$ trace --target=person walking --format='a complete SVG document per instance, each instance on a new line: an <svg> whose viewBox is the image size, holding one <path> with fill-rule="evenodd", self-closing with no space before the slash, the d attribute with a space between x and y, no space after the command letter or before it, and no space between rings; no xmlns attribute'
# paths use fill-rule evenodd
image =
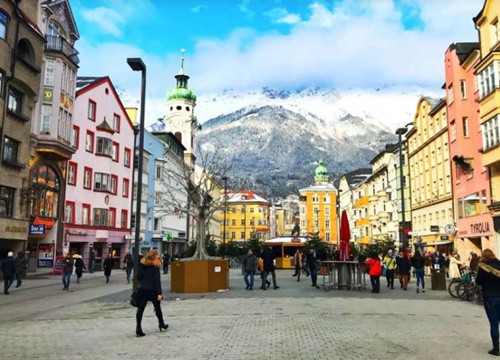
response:
<svg viewBox="0 0 500 360"><path fill-rule="evenodd" d="M419 287L421 282L422 286L422 292L425 293L424 264L424 259L420 252L420 251L417 250L411 259L411 265L414 267L416 276L416 293L419 293L420 291Z"/></svg>
<svg viewBox="0 0 500 360"><path fill-rule="evenodd" d="M478 265L478 271L476 279L476 283L481 286L482 290L484 307L490 324L490 334L493 345L493 349L488 352L490 355L500 356L499 339L500 306L500 262L495 255L490 249L484 249Z"/></svg>
<svg viewBox="0 0 500 360"><path fill-rule="evenodd" d="M69 253L66 253L65 257L63 260L62 278L63 286L64 284L63 290L69 290L70 283L71 279L71 276L73 272L74 263L74 259L71 257Z"/></svg>
<svg viewBox="0 0 500 360"><path fill-rule="evenodd" d="M394 289L394 278L396 266L396 262L393 256L393 254L392 250L389 250L386 256L384 257L383 264L386 273L387 287L391 289Z"/></svg>
<svg viewBox="0 0 500 360"><path fill-rule="evenodd" d="M380 277L382 272L381 263L379 256L377 254L373 254L370 258L368 258L365 262L368 267L369 274L372 287L372 293L379 293L380 291Z"/></svg>
<svg viewBox="0 0 500 360"><path fill-rule="evenodd" d="M14 281L16 270L15 263L13 257L13 252L8 252L7 257L7 258L3 260L1 267L2 275L3 273L4 285L4 294L6 295L10 294L8 290Z"/></svg>
<svg viewBox="0 0 500 360"><path fill-rule="evenodd" d="M165 251L162 257L163 267L163 274L168 274L168 268L170 259L170 255L169 255L168 251Z"/></svg>
<svg viewBox="0 0 500 360"><path fill-rule="evenodd" d="M22 279L24 279L25 278L28 265L24 252L20 251L18 254L17 258L15 260L16 275L15 276L17 281L16 288L20 287L22 283Z"/></svg>
<svg viewBox="0 0 500 360"><path fill-rule="evenodd" d="M104 274L106 279L106 283L109 283L112 270L114 266L114 261L111 253L109 253L103 264L104 270Z"/></svg>
<svg viewBox="0 0 500 360"><path fill-rule="evenodd" d="M74 261L75 273L77 277L77 283L79 284L85 268L84 262L82 256L78 254L73 255Z"/></svg>
<svg viewBox="0 0 500 360"><path fill-rule="evenodd" d="M130 252L129 252L125 255L124 259L123 264L124 262L124 269L126 272L126 276L127 282L129 285L131 278L131 274L134 267L134 263L133 258Z"/></svg>
<svg viewBox="0 0 500 360"><path fill-rule="evenodd" d="M405 256L404 252L400 250L398 258L397 257L396 261L398 272L398 276L400 284L400 288L406 291L408 287L409 277L410 277L411 265L409 260L407 256Z"/></svg>
<svg viewBox="0 0 500 360"><path fill-rule="evenodd" d="M310 273L308 269L307 262L307 254L306 256L305 252L301 252L302 268L302 270L306 273L306 277L309 277L310 275Z"/></svg>
<svg viewBox="0 0 500 360"><path fill-rule="evenodd" d="M253 290L254 282L254 277L256 269L257 269L258 261L257 257L253 253L252 249L249 249L246 256L244 258L242 262L242 266L244 274L244 281L246 285L246 290Z"/></svg>
<svg viewBox="0 0 500 360"><path fill-rule="evenodd" d="M297 282L300 282L300 277L302 269L303 264L302 263L302 254L298 248L294 254L293 263L295 267L295 273L291 276L297 276Z"/></svg>
<svg viewBox="0 0 500 360"><path fill-rule="evenodd" d="M152 301L158 321L159 331L165 330L169 327L164 321L160 303L163 299L162 293L160 269L161 265L158 252L155 249L146 254L140 261L137 277L139 284L139 289L137 293L137 298L136 327L136 336L141 337L146 336L142 329L142 322L143 314L148 302Z"/></svg>
<svg viewBox="0 0 500 360"><path fill-rule="evenodd" d="M308 265L312 283L311 287L312 286L318 289L320 288L317 284L317 277L318 263L317 265L318 260L316 256L316 252L314 248L310 248L306 258L307 264Z"/></svg>
<svg viewBox="0 0 500 360"><path fill-rule="evenodd" d="M267 289L263 287L268 283L267 278L270 272L272 276L273 288L274 289L279 289L279 286L277 286L276 275L275 270L275 266L274 264L276 257L273 251L270 247L265 247L261 257L262 257L263 262L264 274L264 278L262 284L262 286L263 290Z"/></svg>
<svg viewBox="0 0 500 360"><path fill-rule="evenodd" d="M89 262L88 270L91 275L94 271L95 261L96 253L94 249L92 247L89 252Z"/></svg>

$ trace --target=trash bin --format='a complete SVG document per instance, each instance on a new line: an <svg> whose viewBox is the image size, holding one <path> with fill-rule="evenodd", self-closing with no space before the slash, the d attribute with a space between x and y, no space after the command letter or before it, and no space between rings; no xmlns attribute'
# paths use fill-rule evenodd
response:
<svg viewBox="0 0 500 360"><path fill-rule="evenodd" d="M447 290L446 286L446 282L445 269L432 269L431 272L431 289L434 290Z"/></svg>

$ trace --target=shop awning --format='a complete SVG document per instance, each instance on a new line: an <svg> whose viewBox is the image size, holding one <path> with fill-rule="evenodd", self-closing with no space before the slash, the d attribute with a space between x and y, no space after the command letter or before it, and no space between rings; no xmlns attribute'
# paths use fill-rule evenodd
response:
<svg viewBox="0 0 500 360"><path fill-rule="evenodd" d="M451 240L443 240L445 241L441 241L433 243L421 243L415 242L414 245L417 246L421 246L428 247L432 246L432 247L440 245L446 245L454 242Z"/></svg>

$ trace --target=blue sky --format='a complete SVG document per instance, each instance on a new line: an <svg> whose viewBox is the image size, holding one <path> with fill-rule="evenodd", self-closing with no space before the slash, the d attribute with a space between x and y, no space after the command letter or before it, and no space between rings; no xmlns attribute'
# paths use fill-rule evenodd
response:
<svg viewBox="0 0 500 360"><path fill-rule="evenodd" d="M178 70L180 48L186 48L186 71L192 76L191 85L199 93L209 93L229 88L250 89L266 86L289 88L320 85L334 86L338 88L360 88L391 84L439 89L443 81L443 57L446 49L452 42L477 41L477 33L471 20L482 7L484 0L223 0L70 0L82 38L76 45L81 54L81 75L110 75L117 86L138 93L138 76L130 73L125 62L127 56L142 56L147 63L149 74L148 90L152 99L159 101L173 84L173 76Z"/></svg>

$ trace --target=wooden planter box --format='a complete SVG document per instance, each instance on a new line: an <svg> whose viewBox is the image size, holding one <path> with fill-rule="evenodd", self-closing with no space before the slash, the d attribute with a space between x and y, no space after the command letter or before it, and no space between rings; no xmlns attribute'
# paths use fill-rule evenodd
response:
<svg viewBox="0 0 500 360"><path fill-rule="evenodd" d="M175 293L206 293L229 289L229 267L228 260L218 259L216 260L177 261L171 262L171 291Z"/></svg>

